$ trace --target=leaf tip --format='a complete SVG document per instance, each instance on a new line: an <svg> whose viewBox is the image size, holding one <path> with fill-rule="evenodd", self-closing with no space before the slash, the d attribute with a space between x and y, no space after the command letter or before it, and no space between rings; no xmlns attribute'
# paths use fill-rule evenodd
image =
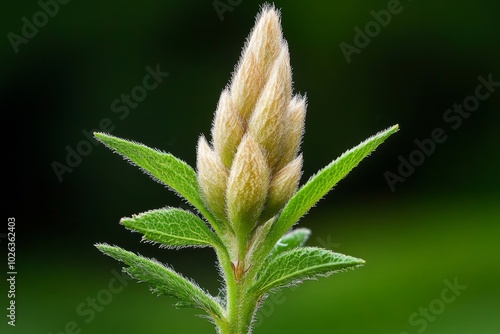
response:
<svg viewBox="0 0 500 334"><path fill-rule="evenodd" d="M109 147L112 148L109 144L113 139L117 139L117 138L108 133L95 131L94 133L93 131L93 135L96 140Z"/></svg>
<svg viewBox="0 0 500 334"><path fill-rule="evenodd" d="M352 262L354 265L354 267L360 267L365 265L366 261L362 259L353 257L350 257Z"/></svg>
<svg viewBox="0 0 500 334"><path fill-rule="evenodd" d="M106 243L95 243L94 245L99 251L103 252L110 247L110 245Z"/></svg>
<svg viewBox="0 0 500 334"><path fill-rule="evenodd" d="M103 139L108 136L108 135L102 132L93 132L93 135L97 140L102 141L102 139Z"/></svg>
<svg viewBox="0 0 500 334"><path fill-rule="evenodd" d="M123 226L128 227L127 223L128 225L133 219L135 215L131 218L127 217L124 217L119 220L119 224Z"/></svg>

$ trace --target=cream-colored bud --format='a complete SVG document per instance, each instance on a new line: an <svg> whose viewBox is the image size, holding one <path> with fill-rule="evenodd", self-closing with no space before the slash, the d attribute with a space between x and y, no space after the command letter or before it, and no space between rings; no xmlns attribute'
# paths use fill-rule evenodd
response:
<svg viewBox="0 0 500 334"><path fill-rule="evenodd" d="M283 39L281 30L280 17L274 7L265 6L256 20L256 24L247 40L241 57L232 78L230 88L232 100L236 109L240 114L243 120L247 120L253 109L261 90L268 78L270 70L273 64L280 52Z"/></svg>
<svg viewBox="0 0 500 334"><path fill-rule="evenodd" d="M256 19L256 24L249 38L247 46L247 50L251 50L254 54L259 63L265 71L268 71L280 52L281 46L283 39L279 12L272 6L264 6L261 12Z"/></svg>
<svg viewBox="0 0 500 334"><path fill-rule="evenodd" d="M211 149L204 136L200 136L197 148L197 177L203 200L208 208L215 216L224 221L226 220L225 215L225 192L227 183L228 173L227 169L222 162L218 154Z"/></svg>
<svg viewBox="0 0 500 334"><path fill-rule="evenodd" d="M302 155L300 155L293 160L274 175L270 184L266 206L261 218L261 221L266 220L275 215L280 211L296 191L299 183L302 172L301 172L303 160Z"/></svg>
<svg viewBox="0 0 500 334"><path fill-rule="evenodd" d="M265 82L265 78L263 74L263 69L257 65L254 55L250 53L241 60L236 73L232 80L231 89L231 98L234 106L241 118L245 121L248 119L253 109L260 92Z"/></svg>
<svg viewBox="0 0 500 334"><path fill-rule="evenodd" d="M265 157L259 146L251 136L247 134L243 138L236 152L229 174L226 196L227 204L227 212L229 220L233 227L239 240L245 240L257 222L263 208L267 195L270 179L270 171Z"/></svg>
<svg viewBox="0 0 500 334"><path fill-rule="evenodd" d="M215 150L218 154L226 167L230 167L235 153L244 133L244 126L240 118L233 105L228 91L224 90L221 94L215 115L212 130L212 142Z"/></svg>
<svg viewBox="0 0 500 334"><path fill-rule="evenodd" d="M290 102L287 113L287 123L286 138L282 158L277 167L281 167L289 163L291 160L295 158L299 150L304 132L304 128L306 112L306 98L299 95L295 95Z"/></svg>
<svg viewBox="0 0 500 334"><path fill-rule="evenodd" d="M291 78L291 70L288 49L285 43L283 43L281 52L274 65L270 77L258 99L248 124L248 131L255 139L259 145L265 149L271 169L274 169L276 164L280 161L283 153L283 147L286 140L287 122L287 111L291 98L292 81Z"/></svg>
<svg viewBox="0 0 500 334"><path fill-rule="evenodd" d="M203 198L209 208L218 218L223 217L232 227L233 234L229 240L236 240L239 253L252 246L248 243L257 227L266 222L271 226L272 221L295 192L301 175L302 156L297 156L303 133L306 103L303 97L297 96L292 99L292 78L288 46L282 35L279 12L272 6L265 5L256 20L256 24L247 40L229 85L222 93L216 111L212 129L212 148L202 137L198 146L198 180Z"/></svg>

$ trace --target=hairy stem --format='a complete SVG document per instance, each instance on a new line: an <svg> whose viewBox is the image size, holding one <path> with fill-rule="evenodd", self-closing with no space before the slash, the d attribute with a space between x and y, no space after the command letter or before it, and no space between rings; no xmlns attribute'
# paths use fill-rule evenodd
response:
<svg viewBox="0 0 500 334"><path fill-rule="evenodd" d="M251 294L248 293L249 285L244 275L239 280L234 279L235 285L228 286L227 292L228 294L227 314L228 318L228 329L225 333L221 331L221 334L247 334L251 332L251 322L253 317L257 302L256 298Z"/></svg>
<svg viewBox="0 0 500 334"><path fill-rule="evenodd" d="M247 269L245 258L245 253L240 249L238 259L232 263L228 252L219 252L219 260L225 277L227 305L226 306L226 322L217 325L219 334L247 334L251 332L251 324L255 309L257 305L258 299L253 293L249 293L249 289L252 282L251 276L247 275Z"/></svg>

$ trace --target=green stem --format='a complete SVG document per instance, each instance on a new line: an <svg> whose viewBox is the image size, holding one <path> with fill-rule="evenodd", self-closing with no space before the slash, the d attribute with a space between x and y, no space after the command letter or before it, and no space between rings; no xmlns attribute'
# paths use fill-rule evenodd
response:
<svg viewBox="0 0 500 334"><path fill-rule="evenodd" d="M257 302L256 298L252 295L248 293L248 285L244 278L234 282L237 284L227 289L228 297L227 313L228 321L228 327L226 332L221 331L220 334L249 334L251 322L253 317Z"/></svg>
<svg viewBox="0 0 500 334"><path fill-rule="evenodd" d="M250 331L250 325L252 321L253 316L257 301L250 295L248 293L248 288L243 279L236 285L236 290L232 292L234 295L234 304L228 304L229 333L234 334L248 334Z"/></svg>
<svg viewBox="0 0 500 334"><path fill-rule="evenodd" d="M238 270L232 268L238 264L231 265L231 260L227 252L219 252L219 260L225 277L227 305L226 306L226 321L217 325L219 334L249 334L251 323L258 300L257 296L248 292L252 281L251 277L245 274L244 271L237 274ZM244 260L245 256L244 252L239 252L239 255L241 268L246 268Z"/></svg>

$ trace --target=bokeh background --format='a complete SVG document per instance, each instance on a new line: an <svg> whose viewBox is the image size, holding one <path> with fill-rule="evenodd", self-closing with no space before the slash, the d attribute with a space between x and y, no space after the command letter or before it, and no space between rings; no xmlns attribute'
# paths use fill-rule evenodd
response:
<svg viewBox="0 0 500 334"><path fill-rule="evenodd" d="M339 45L343 42L354 46L355 30L374 20L370 12L387 9L391 1L274 1L282 9L284 33L290 47L296 92L306 93L309 101L303 150L305 159L303 182L318 169L365 138L397 122L402 129L336 186L299 224L314 231L309 243L367 259L364 268L307 283L269 298L259 314L255 333L338 333L408 334L420 333L500 334L500 239L499 156L500 86L454 131L443 119L446 110L474 95L479 75L500 83L500 7L496 1L453 2L421 0L402 0L399 13L347 62ZM211 325L191 310L174 310L172 298L152 296L145 285L124 281L111 296L104 291L120 269L119 263L100 254L92 245L97 242L113 243L170 264L215 294L221 284L214 266L214 253L207 249L167 251L139 242L140 236L127 231L117 223L121 217L168 205L186 207L177 197L99 144L59 180L52 166L55 161L65 165L67 147L74 149L87 138L82 132L96 130L103 119L109 119L114 127L113 134L168 151L194 165L196 141L200 133L209 134L211 119L220 93L228 81L261 1L218 1L198 1L153 0L112 2L75 0L59 5L58 13L41 26L35 36L18 45L17 53L8 36L21 35L25 17L31 22L42 6L35 1L6 1L0 13L0 25L3 36L0 46L0 96L3 169L2 233L6 233L8 216L17 218L17 322L14 328L6 324L7 258L2 254L0 293L1 333L43 334L78 333L215 333ZM427 139L436 128L442 128L448 138L407 177L390 188L383 173L398 173L400 156L406 159L417 149L414 141ZM147 68L157 66L170 75L126 116L112 111L112 102L141 84ZM466 286L452 303L441 302L447 282ZM6 255L6 238L2 238L0 246Z"/></svg>

